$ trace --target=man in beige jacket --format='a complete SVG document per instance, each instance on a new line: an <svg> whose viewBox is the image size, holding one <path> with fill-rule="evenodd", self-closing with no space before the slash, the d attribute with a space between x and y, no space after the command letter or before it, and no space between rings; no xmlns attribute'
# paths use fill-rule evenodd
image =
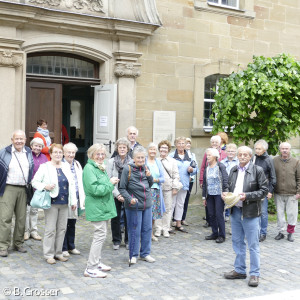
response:
<svg viewBox="0 0 300 300"><path fill-rule="evenodd" d="M285 209L286 211L288 224L286 229L288 234L287 237L288 241L293 242L294 240L293 235L297 221L298 213L298 200L300 197L300 161L290 155L291 147L289 143L285 142L280 144L279 148L280 152L280 156L276 156L273 160L277 179L277 182L274 190L275 194L275 202L277 210L277 225L279 232L275 239L275 240L279 240L284 238L285 227L286 223L285 216Z"/></svg>

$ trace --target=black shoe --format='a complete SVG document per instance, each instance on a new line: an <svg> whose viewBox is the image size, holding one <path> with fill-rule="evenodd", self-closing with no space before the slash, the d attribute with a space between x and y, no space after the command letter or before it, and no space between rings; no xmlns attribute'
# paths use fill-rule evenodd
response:
<svg viewBox="0 0 300 300"><path fill-rule="evenodd" d="M220 236L216 239L216 243L221 243L225 242L225 238Z"/></svg>
<svg viewBox="0 0 300 300"><path fill-rule="evenodd" d="M259 277L257 276L252 275L252 277L251 275L248 283L248 286L253 287L257 287L259 283Z"/></svg>
<svg viewBox="0 0 300 300"><path fill-rule="evenodd" d="M266 235L260 235L259 242L263 242L266 238Z"/></svg>
<svg viewBox="0 0 300 300"><path fill-rule="evenodd" d="M207 222L202 226L205 228L211 227L210 226L208 222Z"/></svg>
<svg viewBox="0 0 300 300"><path fill-rule="evenodd" d="M27 253L27 250L22 246L18 247L14 247L14 250L21 253Z"/></svg>
<svg viewBox="0 0 300 300"><path fill-rule="evenodd" d="M293 233L288 233L287 240L291 242L294 242Z"/></svg>
<svg viewBox="0 0 300 300"><path fill-rule="evenodd" d="M248 276L245 274L238 273L234 270L230 272L224 273L224 277L227 279L244 279Z"/></svg>
<svg viewBox="0 0 300 300"><path fill-rule="evenodd" d="M205 236L205 240L217 240L218 237L212 234L208 236Z"/></svg>
<svg viewBox="0 0 300 300"><path fill-rule="evenodd" d="M277 236L276 235L275 240L279 240L284 239L285 236L283 236L285 235L279 232Z"/></svg>

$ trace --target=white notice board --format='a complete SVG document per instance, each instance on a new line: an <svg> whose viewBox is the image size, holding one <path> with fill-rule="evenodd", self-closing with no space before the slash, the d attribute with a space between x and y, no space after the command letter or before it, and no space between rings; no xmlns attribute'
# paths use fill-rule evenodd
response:
<svg viewBox="0 0 300 300"><path fill-rule="evenodd" d="M168 140L170 141L172 146L174 145L175 136L176 120L176 111L154 111L153 122L153 142L157 144L161 141L164 140Z"/></svg>

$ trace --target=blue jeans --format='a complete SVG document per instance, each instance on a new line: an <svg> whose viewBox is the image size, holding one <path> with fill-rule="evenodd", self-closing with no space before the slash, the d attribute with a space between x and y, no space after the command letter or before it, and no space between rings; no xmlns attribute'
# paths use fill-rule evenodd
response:
<svg viewBox="0 0 300 300"><path fill-rule="evenodd" d="M221 195L209 195L208 194L206 204L207 202L208 217L209 215L209 222L212 228L212 232L215 237L220 237L218 236L225 238L225 230L224 209L224 202L221 197Z"/></svg>
<svg viewBox="0 0 300 300"><path fill-rule="evenodd" d="M267 197L262 201L261 206L262 211L260 219L260 235L267 235L268 219L268 199Z"/></svg>
<svg viewBox="0 0 300 300"><path fill-rule="evenodd" d="M232 240L233 248L236 254L236 258L234 263L234 267L236 272L242 274L246 274L246 247L245 236L247 241L250 255L250 276L260 276L260 259L259 236L259 217L249 218L242 218L242 209L235 206L232 210L231 219L232 236Z"/></svg>
<svg viewBox="0 0 300 300"><path fill-rule="evenodd" d="M127 221L129 244L131 250L131 243L134 238L133 257L138 257L139 253L141 257L145 257L150 254L151 249L152 227L152 206L142 211L129 209L125 209ZM136 229L133 228L133 223L135 218L137 218L137 224ZM134 231L135 230L135 234Z"/></svg>

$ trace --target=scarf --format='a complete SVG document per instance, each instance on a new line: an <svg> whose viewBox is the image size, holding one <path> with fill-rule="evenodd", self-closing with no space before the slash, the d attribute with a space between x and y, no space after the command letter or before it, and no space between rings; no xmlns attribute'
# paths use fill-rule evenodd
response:
<svg viewBox="0 0 300 300"><path fill-rule="evenodd" d="M43 129L40 127L37 128L37 132L38 132L43 135L46 141L47 146L49 147L51 144L51 139L49 135L49 130L47 129Z"/></svg>
<svg viewBox="0 0 300 300"><path fill-rule="evenodd" d="M118 172L118 177L120 180L121 176L124 166L128 164L131 159L131 157L127 154L123 162L122 161L121 157L118 155L117 155L114 157L114 161L116 168Z"/></svg>

